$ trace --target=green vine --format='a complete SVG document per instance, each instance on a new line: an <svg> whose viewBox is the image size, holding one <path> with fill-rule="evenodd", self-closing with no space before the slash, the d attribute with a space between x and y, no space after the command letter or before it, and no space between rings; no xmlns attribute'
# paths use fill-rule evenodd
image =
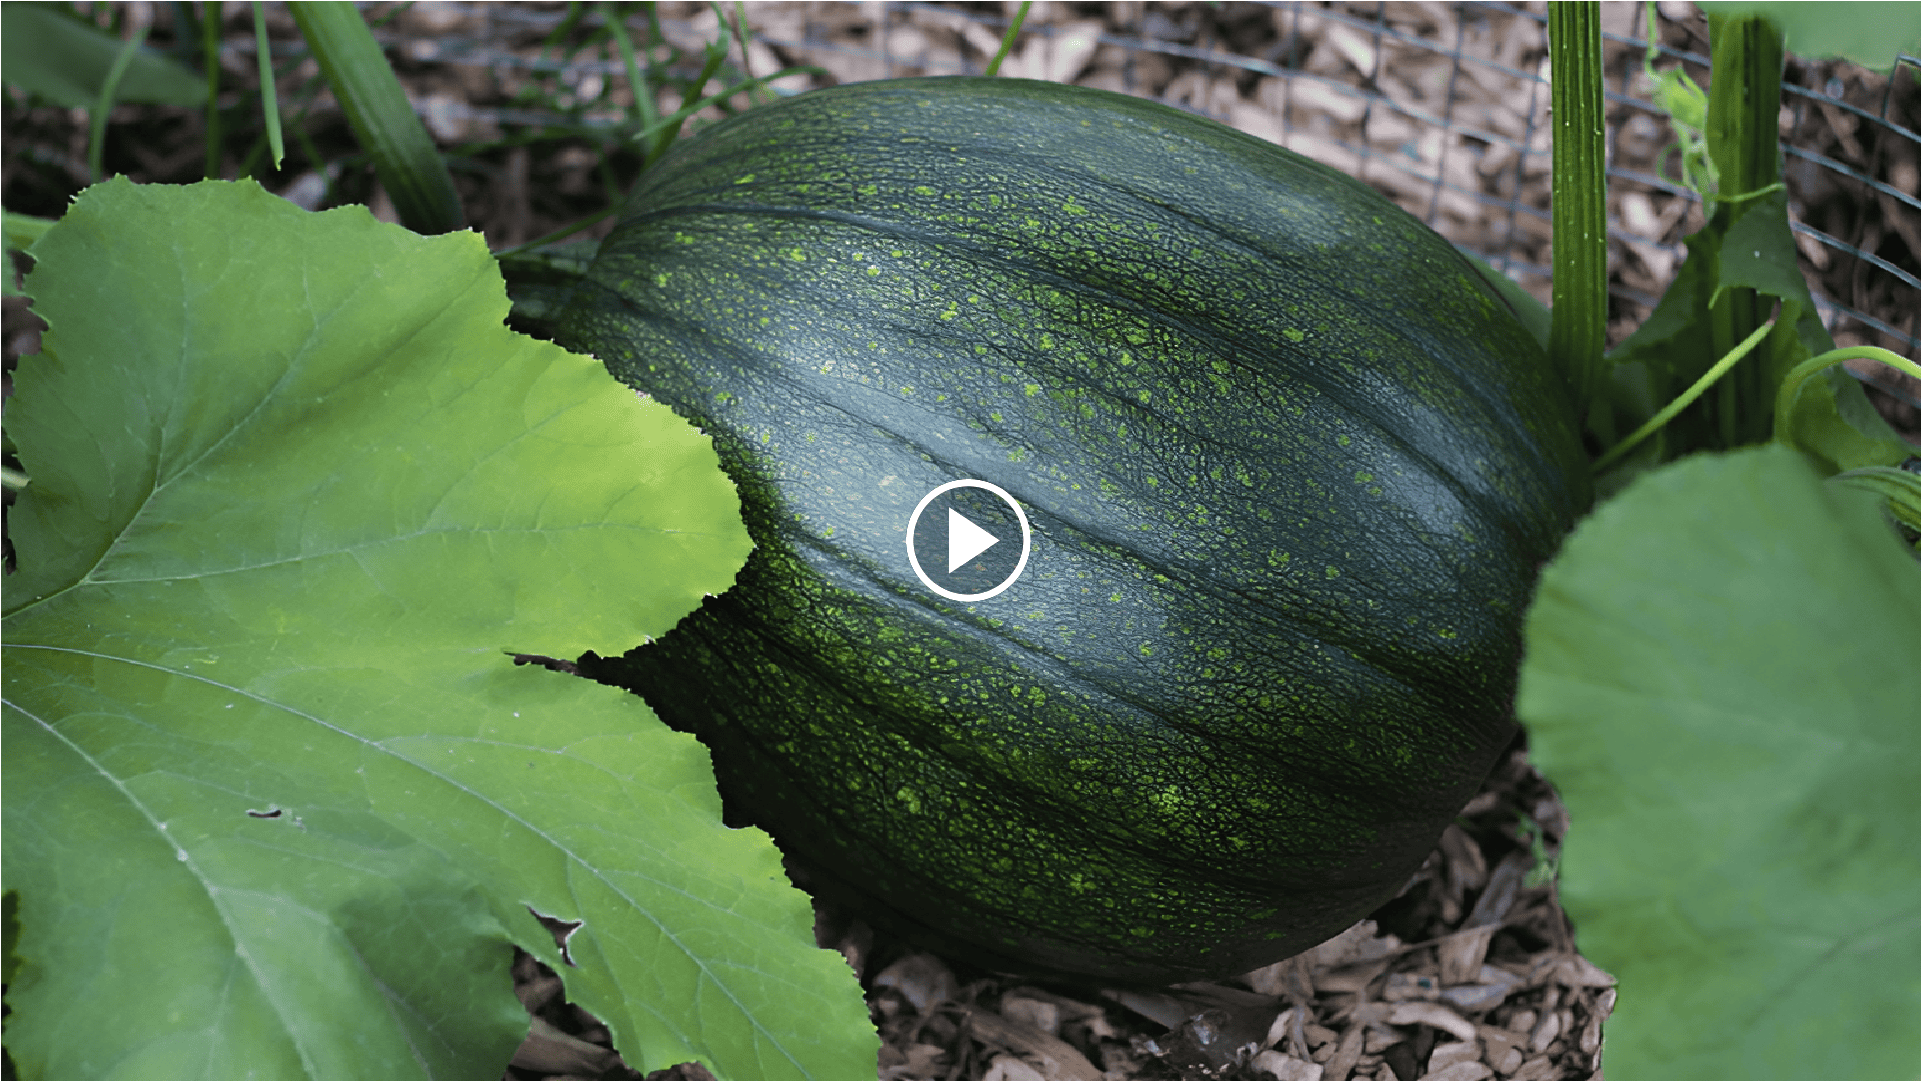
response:
<svg viewBox="0 0 1921 1081"><path fill-rule="evenodd" d="M1790 446L1798 446L1790 430L1794 406L1808 380L1817 373L1851 359L1870 359L1921 380L1921 366L1886 349L1872 346L1851 346L1832 350L1806 360L1789 371L1782 381L1777 394L1774 413L1774 440Z"/></svg>
<svg viewBox="0 0 1921 1081"><path fill-rule="evenodd" d="M1772 322L1753 330L1745 339L1724 355L1685 391L1670 402L1627 437L1604 453L1593 465L1597 473L1618 461L1648 436L1661 428L1700 397L1740 360L1753 350L1773 327Z"/></svg>

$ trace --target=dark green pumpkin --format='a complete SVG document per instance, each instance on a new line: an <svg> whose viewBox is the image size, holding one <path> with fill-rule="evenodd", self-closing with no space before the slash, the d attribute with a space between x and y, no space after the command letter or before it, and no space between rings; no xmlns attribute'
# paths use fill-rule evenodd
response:
<svg viewBox="0 0 1921 1081"><path fill-rule="evenodd" d="M880 920L977 962L1138 983L1219 976L1277 960L1322 941L1395 895L1510 741L1520 622L1536 571L1589 497L1570 401L1509 306L1446 241L1355 179L1218 124L1122 95L1029 81L959 78L868 83L811 93L751 111L688 139L642 181L562 322L562 336L712 434L758 546L736 583L661 639L589 671L640 692L664 719L710 744L731 815L765 826L823 888ZM1028 566L994 599L960 604L929 592L908 565L903 533L922 495L960 477L994 482L1020 502L1034 530Z"/></svg>

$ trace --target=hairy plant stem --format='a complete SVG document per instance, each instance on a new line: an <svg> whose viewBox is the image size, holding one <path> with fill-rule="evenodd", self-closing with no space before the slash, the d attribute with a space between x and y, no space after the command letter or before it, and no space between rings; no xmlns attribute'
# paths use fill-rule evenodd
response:
<svg viewBox="0 0 1921 1081"><path fill-rule="evenodd" d="M1603 376L1607 303L1605 135L1602 88L1603 63L1598 5L1558 0L1549 6L1549 31L1552 68L1551 98L1553 134L1552 193L1552 317L1549 354L1576 395L1577 407L1585 414L1596 397ZM1612 425L1607 409L1595 410L1604 427Z"/></svg>
<svg viewBox="0 0 1921 1081"><path fill-rule="evenodd" d="M1710 369L1685 391L1619 443L1612 447L1594 462L1593 469L1598 474L1618 461L1650 434L1658 430L1696 400L1725 375L1763 339L1773 324L1764 324L1719 359Z"/></svg>
<svg viewBox="0 0 1921 1081"><path fill-rule="evenodd" d="M1712 61L1706 129L1707 148L1719 183L1712 214L1724 229L1738 215L1741 202L1779 182L1778 122L1784 54L1782 32L1762 16L1709 15ZM1767 439L1768 417L1764 407L1770 389L1782 373L1768 355L1759 364L1749 365L1719 386L1714 402L1715 426L1723 446L1731 447ZM1772 302L1746 287L1721 291L1710 307L1713 355L1722 354L1772 317Z"/></svg>

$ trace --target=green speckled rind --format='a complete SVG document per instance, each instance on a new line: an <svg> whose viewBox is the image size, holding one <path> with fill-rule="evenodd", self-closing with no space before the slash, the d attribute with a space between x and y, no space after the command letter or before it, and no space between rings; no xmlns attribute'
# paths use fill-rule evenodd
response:
<svg viewBox="0 0 1921 1081"><path fill-rule="evenodd" d="M837 893L862 896L882 920L968 946L976 959L1145 983L1239 972L1313 946L1390 897L1419 864L1510 737L1520 620L1535 573L1589 497L1570 404L1532 338L1472 267L1439 236L1354 179L1215 123L1122 95L1029 81L956 78L869 83L811 93L755 110L689 139L643 180L563 322L563 338L707 428L736 482L757 549L735 585L660 640L594 671L643 693L663 717L709 742L732 808L766 827ZM902 536L921 496L959 477L992 481L1020 500L1034 528L1030 563L1015 587L982 603L949 602L927 591L910 569Z"/></svg>

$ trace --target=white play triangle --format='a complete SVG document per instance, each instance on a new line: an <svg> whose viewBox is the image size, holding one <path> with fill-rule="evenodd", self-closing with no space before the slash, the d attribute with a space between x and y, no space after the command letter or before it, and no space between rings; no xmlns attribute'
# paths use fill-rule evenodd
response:
<svg viewBox="0 0 1921 1081"><path fill-rule="evenodd" d="M964 564L1000 541L1000 540L949 508L948 513L948 573L952 573Z"/></svg>

